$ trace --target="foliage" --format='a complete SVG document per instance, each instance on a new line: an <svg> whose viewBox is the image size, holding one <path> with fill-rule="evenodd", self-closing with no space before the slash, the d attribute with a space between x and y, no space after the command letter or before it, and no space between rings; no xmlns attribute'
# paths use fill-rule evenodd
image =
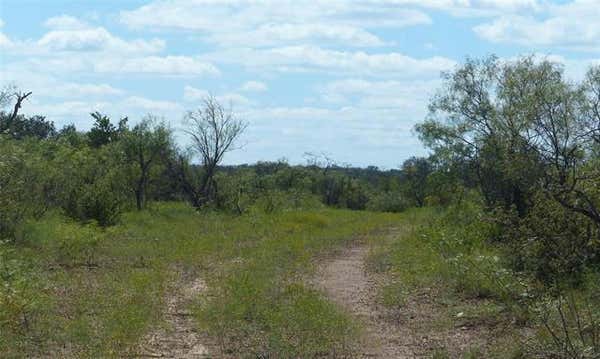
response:
<svg viewBox="0 0 600 359"><path fill-rule="evenodd" d="M366 206L366 209L371 211L394 212L402 212L410 207L410 202L406 200L403 193L399 192L383 192L371 195Z"/></svg>
<svg viewBox="0 0 600 359"><path fill-rule="evenodd" d="M42 305L44 300L45 295L36 274L28 267L26 263L13 257L11 252L15 250L3 242L0 242L0 328L10 328L11 331L23 333L30 329L34 319L33 317L38 306ZM10 343L4 343L4 338L0 338L0 347Z"/></svg>
<svg viewBox="0 0 600 359"><path fill-rule="evenodd" d="M112 124L110 118L107 116L97 111L90 114L94 120L93 126L87 134L90 145L95 148L98 148L102 146L118 140L120 133L125 130L128 119L123 117L119 122L118 127Z"/></svg>
<svg viewBox="0 0 600 359"><path fill-rule="evenodd" d="M167 284L181 277L200 276L208 282L211 293L205 293L191 309L201 324L213 333L221 333L228 349L236 353L250 353L284 357L297 356L303 357L326 353L343 353L351 349L360 328L343 312L336 308L319 293L302 284L301 277L310 272L313 258L343 245L356 236L365 234L394 220L390 215L335 210L281 211L268 214L253 212L238 216L212 211L199 212L183 203L151 203L146 210L125 213L120 224L107 228L80 224L51 212L41 219L27 224L22 242L2 245L6 250L1 262L19 269L10 282L13 288L18 288L19 303L24 303L29 327L25 329L21 310L1 306L2 319L12 318L0 324L0 351L8 357L40 357L51 355L82 357L96 356L115 357L134 355L136 344L151 326L162 325L159 313L166 304L163 299L171 293Z"/></svg>
<svg viewBox="0 0 600 359"><path fill-rule="evenodd" d="M215 199L218 191L214 176L225 154L235 149L236 142L247 127L246 123L236 117L231 109L227 110L213 96L208 96L203 101L203 106L194 111L189 111L185 117L188 127L185 131L190 136L193 143L192 149L200 157L202 169L198 186L195 186L186 179L184 170L180 170L180 176L188 184L183 188L190 193L191 197L196 199L192 205L199 207Z"/></svg>
<svg viewBox="0 0 600 359"><path fill-rule="evenodd" d="M433 167L428 159L424 158L411 157L404 162L402 166L402 173L405 190L404 190L408 198L411 198L416 206L420 207L424 206L426 198L428 194L428 177L433 171Z"/></svg>
<svg viewBox="0 0 600 359"><path fill-rule="evenodd" d="M29 140L21 144L17 142L0 137L0 153L4 154L0 159L0 238L14 239L18 237L22 224L27 218L38 217L44 213L51 204L55 193L55 188L52 182L53 171L47 167L43 160L42 154L36 143Z"/></svg>
<svg viewBox="0 0 600 359"><path fill-rule="evenodd" d="M244 355L286 357L313 357L319 355L348 355L353 349L352 343L359 328L340 311L324 299L320 293L306 287L299 275L311 267L311 258L333 249L356 236L368 234L379 223L384 223L391 219L383 215L359 214L355 212L327 210L306 212L290 211L252 217L239 217L240 223L250 220L254 227L247 236L253 245L244 241L243 250L237 251L235 260L226 262L221 273L209 283L210 295L199 304L197 314L200 321L220 342L221 346L234 356ZM362 221L357 221L359 215Z"/></svg>
<svg viewBox="0 0 600 359"><path fill-rule="evenodd" d="M122 127L121 141L126 161L135 165L128 167L129 176L131 177L131 186L135 194L137 210L140 210L146 206L147 193L152 169L164 158L169 155L169 151L172 145L171 132L164 123L157 123L155 119L149 115L129 130Z"/></svg>
<svg viewBox="0 0 600 359"><path fill-rule="evenodd" d="M127 184L123 175L124 170L122 158L115 157L115 145L110 145L94 151L88 148L80 150L66 147L56 156L56 162L61 170L61 178L64 184L60 196L61 207L68 216L83 221L95 220L102 226L116 224L126 204Z"/></svg>

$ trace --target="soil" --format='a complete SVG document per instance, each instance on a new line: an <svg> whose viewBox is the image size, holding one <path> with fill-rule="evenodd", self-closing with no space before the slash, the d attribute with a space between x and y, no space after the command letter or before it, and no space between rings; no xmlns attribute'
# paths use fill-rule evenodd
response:
<svg viewBox="0 0 600 359"><path fill-rule="evenodd" d="M426 289L409 297L402 308L390 309L383 306L380 302L378 295L381 286L386 280L385 275L370 273L366 271L366 261L370 248L363 244L357 244L331 259L323 262L313 282L327 297L350 313L362 324L364 334L358 346L358 351L354 357L367 358L429 358L437 351L444 353L444 357L459 358L471 347L485 344L486 328L468 327L434 328L444 314L443 309L432 297L436 294L428 293Z"/></svg>
<svg viewBox="0 0 600 359"><path fill-rule="evenodd" d="M195 278L190 280L185 283L179 283L173 286L172 290L167 290L168 296L164 316L165 325L152 331L145 336L142 340L136 357L143 358L171 358L192 359L211 358L207 344L206 346L207 339L198 332L195 325L193 317L188 309L194 298L206 291L206 283L200 278Z"/></svg>

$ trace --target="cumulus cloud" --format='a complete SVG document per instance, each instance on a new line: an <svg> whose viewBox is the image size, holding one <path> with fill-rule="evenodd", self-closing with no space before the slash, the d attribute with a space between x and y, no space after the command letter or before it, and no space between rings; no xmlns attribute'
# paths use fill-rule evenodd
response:
<svg viewBox="0 0 600 359"><path fill-rule="evenodd" d="M104 28L93 26L76 18L64 15L45 20L44 25L50 29L37 40L12 41L0 33L0 47L4 47L11 56L26 56L25 61L30 68L41 72L54 74L80 72L89 72L121 74L126 73L151 74L174 76L212 76L219 75L219 70L212 64L192 56L159 56L165 49L166 44L164 40L154 38L149 40L143 39L128 40L113 34Z"/></svg>
<svg viewBox="0 0 600 359"><path fill-rule="evenodd" d="M7 48L11 46L12 46L12 42L10 40L6 35L1 32L0 33L0 48Z"/></svg>
<svg viewBox="0 0 600 359"><path fill-rule="evenodd" d="M295 24L285 23L283 24L267 24L259 26L258 28L247 32L235 32L215 33L210 39L213 43L242 46L250 46L261 47L272 46L280 44L301 43L312 40L320 42L336 42L345 45L363 47L373 47L385 45L385 42L375 35L363 29L352 26L346 25L306 24Z"/></svg>
<svg viewBox="0 0 600 359"><path fill-rule="evenodd" d="M294 43L313 43L323 41L351 46L380 46L386 43L367 29L378 27L389 27L398 28L432 23L430 17L421 11L394 5L392 1L386 0L375 6L367 0L350 2L337 0L315 0L277 1L271 0L260 2L249 0L201 0L195 1L169 0L152 2L133 10L120 12L120 20L132 28L173 29L198 32L203 34L203 39L222 46L271 46ZM162 16L155 16L158 12Z"/></svg>
<svg viewBox="0 0 600 359"><path fill-rule="evenodd" d="M116 96L123 95L125 91L107 84L97 84L75 83L65 83L63 84L57 84L57 86L42 93L47 96L56 97L97 97Z"/></svg>
<svg viewBox="0 0 600 359"><path fill-rule="evenodd" d="M179 103L170 101L153 100L138 96L131 96L124 99L121 105L127 108L135 109L139 109L152 112L154 111L163 112L183 112L183 107Z"/></svg>
<svg viewBox="0 0 600 359"><path fill-rule="evenodd" d="M112 35L103 27L93 28L69 29L53 30L47 33L37 41L37 44L53 51L99 51L125 53L155 53L163 50L165 46L164 40L154 39L149 41L141 40L126 41Z"/></svg>
<svg viewBox="0 0 600 359"><path fill-rule="evenodd" d="M98 60L94 65L95 71L101 73L142 73L164 75L171 75L175 76L179 75L200 76L205 75L214 76L219 75L219 70L212 64L193 57L185 56L147 56L147 57Z"/></svg>
<svg viewBox="0 0 600 359"><path fill-rule="evenodd" d="M264 83L259 81L247 81L242 85L240 89L243 91L248 92L263 92L268 90L268 86Z"/></svg>
<svg viewBox="0 0 600 359"><path fill-rule="evenodd" d="M44 24L46 27L58 30L76 30L85 29L89 27L89 25L78 19L74 17L66 15L59 15L61 16L52 17L46 20Z"/></svg>
<svg viewBox="0 0 600 359"><path fill-rule="evenodd" d="M210 93L206 90L197 88L187 85L184 88L184 93L183 98L184 100L189 102L200 101L210 95Z"/></svg>
<svg viewBox="0 0 600 359"><path fill-rule="evenodd" d="M7 48L12 45L12 42L10 40L4 33L0 32L0 48ZM4 25L4 22L0 17L0 27L1 29Z"/></svg>
<svg viewBox="0 0 600 359"><path fill-rule="evenodd" d="M493 42L504 43L512 43L527 46L552 47L591 51L600 51L600 7L597 0L577 0L571 3L549 6L541 18L532 16L514 15L508 15L502 16L490 22L481 24L474 27L474 31L482 38Z"/></svg>
<svg viewBox="0 0 600 359"><path fill-rule="evenodd" d="M440 84L440 80L435 79L429 80L422 80L400 81L391 80L387 81L370 81L362 79L346 79L344 80L339 80L328 83L320 89L321 99L326 102L341 105L345 105L352 104L361 108L378 109L401 109L406 114L410 113L416 117L423 117L427 107L427 102L436 89Z"/></svg>
<svg viewBox="0 0 600 359"><path fill-rule="evenodd" d="M395 0L395 4L413 5L425 8L434 9L444 11L453 16L462 17L491 17L509 13L516 13L526 11L540 11L548 2L544 0Z"/></svg>
<svg viewBox="0 0 600 359"><path fill-rule="evenodd" d="M444 57L433 57L422 59L418 59L394 52L372 54L364 52L342 51L325 49L314 46L288 46L268 49L253 49L249 48L218 51L204 56L207 60L228 63L233 63L248 67L273 69L281 72L292 71L326 71L330 73L346 73L350 72L376 76L388 76L413 77L421 75L438 77L441 71L447 70L455 66L455 61Z"/></svg>
<svg viewBox="0 0 600 359"><path fill-rule="evenodd" d="M122 53L154 53L162 51L165 47L165 42L159 39L145 40L138 39L130 41L125 40L113 35L103 27L96 27L70 16L64 15L47 19L43 25L51 29L38 40L36 44L41 47L54 51L98 51Z"/></svg>
<svg viewBox="0 0 600 359"><path fill-rule="evenodd" d="M246 97L240 94L233 92L227 92L219 95L215 95L205 89L201 89L186 85L184 88L184 93L183 97L184 101L189 102L193 102L197 103L203 101L207 97L212 95L220 103L225 106L230 106L237 109L245 107L256 104Z"/></svg>

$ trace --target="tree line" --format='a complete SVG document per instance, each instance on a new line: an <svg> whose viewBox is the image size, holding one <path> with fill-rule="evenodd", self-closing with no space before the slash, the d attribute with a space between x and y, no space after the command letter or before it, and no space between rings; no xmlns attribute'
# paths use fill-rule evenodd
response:
<svg viewBox="0 0 600 359"><path fill-rule="evenodd" d="M93 125L89 131L81 131L71 124L57 130L53 122L40 115L26 116L18 112L32 92L23 92L8 86L2 92L2 107L13 110L0 112L0 168L0 235L9 238L18 236L20 225L28 219L38 218L48 211L57 210L76 220L84 222L93 221L104 227L118 222L123 211L134 209L143 210L150 201L185 200L196 208L223 210L238 214L257 209L269 211L285 208L328 206L358 210L401 211L411 206L425 205L425 177L433 170L426 158L411 158L398 170L383 171L373 166L363 169L340 165L324 154L305 154L306 165L291 165L284 160L236 166L225 166L221 163L228 152L239 148L239 140L248 125L213 97L206 97L198 108L186 113L182 122L183 132L192 143L187 147L181 147L174 141L174 131L165 120L150 114L132 125L127 117L114 120L101 112L92 112Z"/></svg>

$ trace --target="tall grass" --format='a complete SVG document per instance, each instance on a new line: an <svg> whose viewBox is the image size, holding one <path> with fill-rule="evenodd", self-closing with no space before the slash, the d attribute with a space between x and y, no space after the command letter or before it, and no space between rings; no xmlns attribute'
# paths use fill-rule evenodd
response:
<svg viewBox="0 0 600 359"><path fill-rule="evenodd" d="M90 224L81 225L55 213L25 225L22 242L0 245L0 353L6 357L46 356L89 357L118 357L132 353L132 348L149 329L160 324L168 283L177 280L182 273L202 276L210 285L209 299L196 301L197 324L222 340L223 351L270 356L308 356L347 351L358 329L345 313L338 310L319 293L303 285L301 278L311 271L313 258L388 223L396 218L390 215L336 210L284 211L266 214L255 211L239 216L208 211L198 212L181 203L158 203L143 211L124 214L121 224L105 229Z"/></svg>

